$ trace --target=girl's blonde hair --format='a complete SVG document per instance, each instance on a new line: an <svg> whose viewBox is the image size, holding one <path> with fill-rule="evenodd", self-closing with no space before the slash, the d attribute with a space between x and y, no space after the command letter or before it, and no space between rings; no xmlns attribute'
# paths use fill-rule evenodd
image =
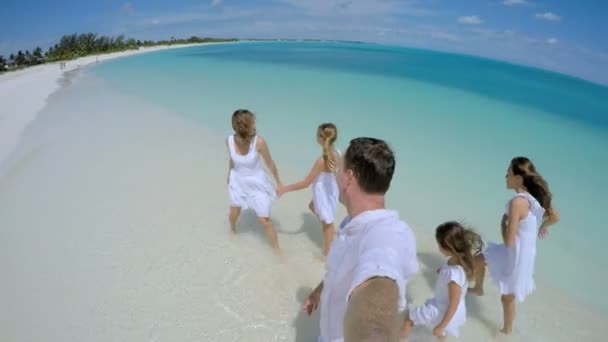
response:
<svg viewBox="0 0 608 342"><path fill-rule="evenodd" d="M334 152L334 144L337 138L337 130L336 126L332 123L324 123L318 126L317 135L321 140L323 148L323 157L326 167L332 172L336 172L336 162Z"/></svg>

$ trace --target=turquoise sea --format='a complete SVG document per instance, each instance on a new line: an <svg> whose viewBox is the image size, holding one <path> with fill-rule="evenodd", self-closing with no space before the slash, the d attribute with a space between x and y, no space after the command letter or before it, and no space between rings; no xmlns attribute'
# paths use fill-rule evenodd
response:
<svg viewBox="0 0 608 342"><path fill-rule="evenodd" d="M520 155L529 156L549 183L562 218L547 240L540 242L536 272L540 292L543 284L549 284L604 311L608 311L608 297L603 294L603 285L608 278L602 270L608 253L604 247L608 234L605 228L605 217L608 165L608 88L579 79L542 70L474 57L398 47L355 43L318 42L258 42L189 47L124 58L97 65L90 72L124 94L138 97L191 120L222 136L230 134L230 115L236 108L248 108L257 113L259 133L266 137L277 164L297 168L304 175L319 152L314 140L316 126L322 122L333 122L339 127L339 147L345 149L350 138L364 136L382 137L391 144L397 155L397 170L389 195L389 206L397 209L419 234L431 235L436 225L447 219L461 219L474 226L489 240L499 240L499 219L511 194L505 188L504 174L511 158Z"/></svg>

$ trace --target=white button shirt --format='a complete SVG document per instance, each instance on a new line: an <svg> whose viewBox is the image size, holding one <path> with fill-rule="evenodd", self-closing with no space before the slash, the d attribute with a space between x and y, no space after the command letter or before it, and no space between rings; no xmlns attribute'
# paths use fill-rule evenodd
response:
<svg viewBox="0 0 608 342"><path fill-rule="evenodd" d="M413 232L405 222L399 219L398 212L391 210L381 209L363 212L351 219L347 217L342 223L332 244L326 263L323 289L321 294L320 311L320 327L321 335L319 340L325 342L336 342L343 341L343 323L349 298L352 291L365 281L373 277L387 277L395 281L399 290L399 310L404 311L406 304L406 284L408 280L418 269L415 238Z"/></svg>

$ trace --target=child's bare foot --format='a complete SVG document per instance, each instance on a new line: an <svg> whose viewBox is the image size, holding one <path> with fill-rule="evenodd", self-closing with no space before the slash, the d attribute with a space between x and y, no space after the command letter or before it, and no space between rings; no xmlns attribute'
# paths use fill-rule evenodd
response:
<svg viewBox="0 0 608 342"><path fill-rule="evenodd" d="M508 329L504 328L500 330L500 332L506 335L510 335L512 333L512 329Z"/></svg>
<svg viewBox="0 0 608 342"><path fill-rule="evenodd" d="M234 239L236 236L236 230L231 228L229 231L229 235L230 239Z"/></svg>

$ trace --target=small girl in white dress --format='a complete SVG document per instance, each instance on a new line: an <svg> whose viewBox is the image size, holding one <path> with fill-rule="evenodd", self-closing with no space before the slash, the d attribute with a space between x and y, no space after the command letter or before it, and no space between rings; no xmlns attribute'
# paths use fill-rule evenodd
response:
<svg viewBox="0 0 608 342"><path fill-rule="evenodd" d="M337 136L337 127L332 123L322 123L317 130L317 141L322 147L322 156L317 159L306 178L298 182L279 188L278 193L279 196L287 192L300 190L308 187L312 185L312 192L313 198L309 205L309 209L318 217L321 222L324 239L323 256L327 257L335 232L334 224L339 194L335 173L336 171L336 163L340 156L339 152L334 146Z"/></svg>
<svg viewBox="0 0 608 342"><path fill-rule="evenodd" d="M535 290L534 274L537 238L543 239L547 235L549 226L559 221L559 213L551 205L552 195L546 182L536 170L532 162L527 157L515 157L511 162L506 175L506 187L517 192L507 205L506 212L503 216L501 222L502 244L489 243L486 250L476 258L476 273L475 286L471 292L478 295L483 295L483 286L486 264L490 275L500 290L503 309L503 327L500 332L510 335L515 315L515 307L516 301L523 302L525 298Z"/></svg>
<svg viewBox="0 0 608 342"><path fill-rule="evenodd" d="M429 299L421 306L411 309L402 327L402 334L405 338L415 325L423 325L433 329L433 335L442 341L449 335L459 337L459 328L464 324L466 317L465 297L468 287L468 280L473 277L474 267L473 261L474 255L480 252L482 248L482 241L480 236L471 230L463 227L460 223L451 221L442 224L437 227L435 236L440 252L448 258L447 263L438 270L438 277L433 298Z"/></svg>

